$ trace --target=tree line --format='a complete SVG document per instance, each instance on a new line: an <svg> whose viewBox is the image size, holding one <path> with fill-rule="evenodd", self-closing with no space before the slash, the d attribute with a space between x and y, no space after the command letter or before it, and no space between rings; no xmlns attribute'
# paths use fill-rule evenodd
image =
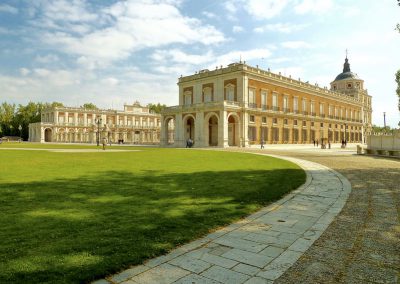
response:
<svg viewBox="0 0 400 284"><path fill-rule="evenodd" d="M3 102L0 106L0 137L9 136L15 136L20 137L24 140L28 140L29 136L29 123L41 122L41 115L43 110L50 107L61 107L65 106L60 102L44 103L40 103L30 102L26 105L18 104L19 105ZM164 104L159 104L161 103L153 104L149 103L147 106L151 112L160 113L167 106ZM98 109L98 107L92 103L85 103L80 107L87 109Z"/></svg>

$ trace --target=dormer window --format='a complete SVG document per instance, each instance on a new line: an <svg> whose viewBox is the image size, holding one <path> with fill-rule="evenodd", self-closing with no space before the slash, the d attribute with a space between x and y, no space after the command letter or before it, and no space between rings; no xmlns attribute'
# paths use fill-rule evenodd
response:
<svg viewBox="0 0 400 284"><path fill-rule="evenodd" d="M335 84L333 87L333 90L336 90L337 88L337 86Z"/></svg>
<svg viewBox="0 0 400 284"><path fill-rule="evenodd" d="M348 83L350 84L347 84L347 88L349 89L352 88L352 84Z"/></svg>

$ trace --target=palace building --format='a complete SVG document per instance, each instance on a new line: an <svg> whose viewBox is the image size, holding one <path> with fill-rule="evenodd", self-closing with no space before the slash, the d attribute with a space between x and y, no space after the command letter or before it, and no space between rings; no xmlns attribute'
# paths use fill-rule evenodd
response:
<svg viewBox="0 0 400 284"><path fill-rule="evenodd" d="M29 141L34 142L53 142L76 143L95 143L106 136L108 143L156 144L160 143L160 131L161 123L159 114L151 113L148 108L142 106L137 102L132 105L124 105L124 111L114 110L91 109L67 107L52 107L44 110L41 115L41 122L29 124Z"/></svg>
<svg viewBox="0 0 400 284"><path fill-rule="evenodd" d="M339 143L344 140L348 142L364 142L364 138L371 128L371 98L364 86L364 81L350 70L350 65L346 56L343 71L330 84L330 89L298 80L258 68L247 65L243 62L231 64L225 68L217 68L211 71L206 69L191 75L179 78L179 105L166 108L162 113L161 139L160 144L164 146L183 147L189 138L194 141L194 146L202 147L213 146L224 147L233 146L246 147L253 144L267 143L312 143L316 141L327 143Z"/></svg>

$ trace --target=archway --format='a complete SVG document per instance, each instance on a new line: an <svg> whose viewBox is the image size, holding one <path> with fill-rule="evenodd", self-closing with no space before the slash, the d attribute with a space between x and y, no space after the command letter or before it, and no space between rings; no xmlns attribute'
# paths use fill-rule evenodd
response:
<svg viewBox="0 0 400 284"><path fill-rule="evenodd" d="M208 142L209 146L218 146L218 118L214 115L210 117L208 121Z"/></svg>
<svg viewBox="0 0 400 284"><path fill-rule="evenodd" d="M184 129L184 136L186 142L189 138L190 139L193 141L195 140L195 121L193 116L189 115L185 117L183 121Z"/></svg>
<svg viewBox="0 0 400 284"><path fill-rule="evenodd" d="M174 117L170 116L168 117L166 117L164 121L164 128L163 126L164 132L164 137L165 145L169 145L174 144L175 134L174 136L175 128L175 121Z"/></svg>
<svg viewBox="0 0 400 284"><path fill-rule="evenodd" d="M228 116L228 145L231 146L238 146L239 144L239 128L240 130L239 123L239 118L235 115L232 114Z"/></svg>
<svg viewBox="0 0 400 284"><path fill-rule="evenodd" d="M45 130L44 137L45 135L44 139L45 137L45 142L52 142L52 130L50 128L46 128Z"/></svg>

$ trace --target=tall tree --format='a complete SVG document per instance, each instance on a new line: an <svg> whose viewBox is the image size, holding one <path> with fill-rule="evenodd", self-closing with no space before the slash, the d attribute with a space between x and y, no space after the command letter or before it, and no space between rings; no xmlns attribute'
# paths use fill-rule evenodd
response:
<svg viewBox="0 0 400 284"><path fill-rule="evenodd" d="M158 114L161 113L162 110L167 107L165 104L161 104L159 103L155 104L149 103L147 106L151 112L158 113Z"/></svg>
<svg viewBox="0 0 400 284"><path fill-rule="evenodd" d="M86 109L93 110L97 110L98 108L97 106L92 103L86 103L81 106L81 107Z"/></svg>
<svg viewBox="0 0 400 284"><path fill-rule="evenodd" d="M0 106L0 126L2 129L2 135L7 136L11 135L15 135L15 123L14 119L16 107L15 104L9 104L5 102L3 102Z"/></svg>

